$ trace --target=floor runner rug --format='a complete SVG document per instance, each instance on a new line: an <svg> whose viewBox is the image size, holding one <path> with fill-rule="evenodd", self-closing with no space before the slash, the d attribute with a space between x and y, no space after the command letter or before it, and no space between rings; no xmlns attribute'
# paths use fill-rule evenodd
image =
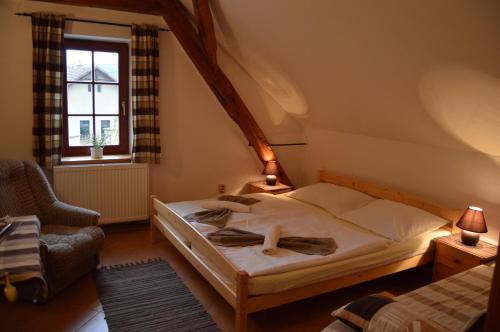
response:
<svg viewBox="0 0 500 332"><path fill-rule="evenodd" d="M199 302L192 294L175 272L167 263L159 259L155 259L147 262L136 263L100 268L96 273L95 277L100 299L102 304L108 326L110 332L129 331L198 331L205 332L220 331L210 316Z"/></svg>

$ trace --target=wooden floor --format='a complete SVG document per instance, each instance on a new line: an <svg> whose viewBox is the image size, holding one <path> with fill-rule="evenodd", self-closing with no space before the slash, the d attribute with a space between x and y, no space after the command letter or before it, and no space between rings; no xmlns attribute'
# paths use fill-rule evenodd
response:
<svg viewBox="0 0 500 332"><path fill-rule="evenodd" d="M419 287L430 282L432 269L428 266L397 274L360 285L250 315L249 320L249 331L319 331L332 321L331 311L357 297L377 292L387 291L396 295ZM75 284L46 305L35 305L27 303L8 304L3 297L0 301L0 331L107 331L107 327L92 276L88 275ZM106 244L101 257L102 265L111 265L144 260L148 258L161 257L169 263L211 315L222 331L232 331L234 312L221 296L212 288L168 242L164 241L151 245L149 241L149 231L146 226L116 227L106 232Z"/></svg>

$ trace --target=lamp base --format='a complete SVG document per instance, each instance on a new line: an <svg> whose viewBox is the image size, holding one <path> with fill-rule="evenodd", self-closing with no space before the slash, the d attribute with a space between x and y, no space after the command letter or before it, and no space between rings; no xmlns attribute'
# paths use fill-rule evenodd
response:
<svg viewBox="0 0 500 332"><path fill-rule="evenodd" d="M461 240L463 244L470 246L476 246L478 242L480 237L479 233L469 232L471 231L462 230L461 233Z"/></svg>
<svg viewBox="0 0 500 332"><path fill-rule="evenodd" d="M277 177L274 175L267 175L266 178L266 184L272 186L276 185L277 181Z"/></svg>

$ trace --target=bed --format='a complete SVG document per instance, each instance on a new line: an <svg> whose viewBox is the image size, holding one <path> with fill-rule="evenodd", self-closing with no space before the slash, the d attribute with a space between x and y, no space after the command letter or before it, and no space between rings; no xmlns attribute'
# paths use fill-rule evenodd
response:
<svg viewBox="0 0 500 332"><path fill-rule="evenodd" d="M394 298L388 293L370 295L356 300L336 310L332 314L337 319L321 332L352 332L360 330L367 331L439 331L443 332L474 331L483 331L492 281L493 276L494 264L482 265L422 287Z"/></svg>
<svg viewBox="0 0 500 332"><path fill-rule="evenodd" d="M432 262L433 254L431 244L433 238L450 234L453 223L460 217L460 211L446 208L394 189L326 171L319 171L319 182L350 188L375 198L399 202L421 209L446 220L448 224L440 228L398 243L339 218L324 210L285 195L250 194L260 200L250 214L232 213L228 226L243 229L262 234L269 225L279 222L286 233L303 236L332 235L338 244L338 251L329 256L303 255L280 249L280 258L261 255L258 246L238 248L218 247L209 242L205 235L213 230L212 225L198 225L186 221L183 216L200 209L200 201L164 203L153 196L151 200L151 238L153 242L165 236L226 300L236 311L236 331L245 331L248 314L356 284Z"/></svg>

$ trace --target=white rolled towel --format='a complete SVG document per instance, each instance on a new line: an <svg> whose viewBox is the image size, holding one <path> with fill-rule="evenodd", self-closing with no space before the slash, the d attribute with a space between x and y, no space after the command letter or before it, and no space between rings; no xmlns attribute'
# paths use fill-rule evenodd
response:
<svg viewBox="0 0 500 332"><path fill-rule="evenodd" d="M218 201L206 201L201 204L201 207L206 209L210 209L225 208L232 210L230 211L245 213L250 213L251 211L251 206L248 206L240 203L227 201L222 201L216 200Z"/></svg>
<svg viewBox="0 0 500 332"><path fill-rule="evenodd" d="M279 241L280 238L281 228L279 224L278 225L274 225L269 228L266 233L264 243L262 247L262 253L268 255L272 255L276 253L277 253L278 249L277 245Z"/></svg>

